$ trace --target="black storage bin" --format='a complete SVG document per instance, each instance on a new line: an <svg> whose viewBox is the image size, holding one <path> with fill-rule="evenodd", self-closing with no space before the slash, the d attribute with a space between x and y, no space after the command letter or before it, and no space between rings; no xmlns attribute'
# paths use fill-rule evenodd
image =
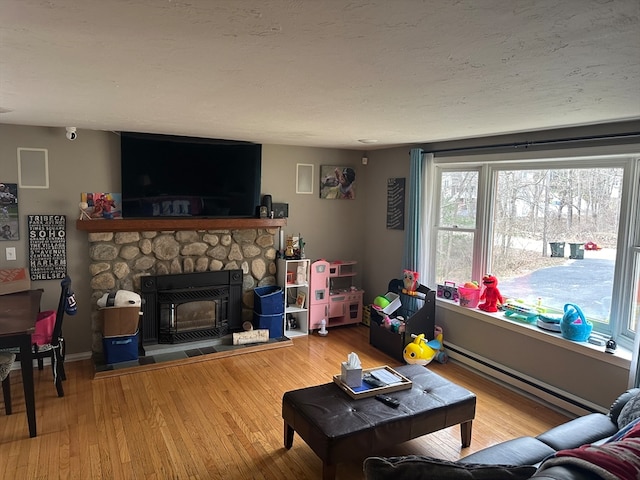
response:
<svg viewBox="0 0 640 480"><path fill-rule="evenodd" d="M402 305L392 316L403 316L405 320L405 332L395 332L383 326L384 317L375 309L371 307L370 334L370 344L397 360L404 362L403 351L406 345L413 341L412 334L418 335L423 334L430 340L434 339L435 321L435 306L436 292L422 285L418 287L418 296L407 295L402 293L403 281L394 279L389 284L388 292L397 292L400 296Z"/></svg>

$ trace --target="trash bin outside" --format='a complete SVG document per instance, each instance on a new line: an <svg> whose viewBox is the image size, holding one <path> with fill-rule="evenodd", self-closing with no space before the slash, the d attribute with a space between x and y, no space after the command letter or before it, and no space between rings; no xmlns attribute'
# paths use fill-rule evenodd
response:
<svg viewBox="0 0 640 480"><path fill-rule="evenodd" d="M570 259L584 259L584 243L570 243Z"/></svg>
<svg viewBox="0 0 640 480"><path fill-rule="evenodd" d="M564 252L565 242L550 242L551 252L551 257L564 257Z"/></svg>

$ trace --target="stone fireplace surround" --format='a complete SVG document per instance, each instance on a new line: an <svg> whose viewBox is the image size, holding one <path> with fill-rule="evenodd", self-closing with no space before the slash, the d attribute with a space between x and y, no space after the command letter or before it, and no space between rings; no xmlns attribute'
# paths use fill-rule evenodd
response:
<svg viewBox="0 0 640 480"><path fill-rule="evenodd" d="M140 293L141 277L157 275L241 269L243 273L242 290L242 321L251 321L253 308L253 289L259 286L276 284L276 241L280 227L286 226L286 219L252 219L248 218L194 219L157 219L76 220L76 229L88 232L90 281L92 292L91 298L92 350L95 354L102 352L102 320L97 308L97 301L105 292L122 289Z"/></svg>

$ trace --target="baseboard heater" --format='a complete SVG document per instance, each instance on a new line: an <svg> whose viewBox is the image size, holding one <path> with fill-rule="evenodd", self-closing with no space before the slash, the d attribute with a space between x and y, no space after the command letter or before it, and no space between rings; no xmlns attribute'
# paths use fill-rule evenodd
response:
<svg viewBox="0 0 640 480"><path fill-rule="evenodd" d="M519 372L453 344L445 342L445 347L449 358L473 370L481 375L499 383L540 403L549 404L561 410L578 416L593 412L608 413L607 409L553 386Z"/></svg>

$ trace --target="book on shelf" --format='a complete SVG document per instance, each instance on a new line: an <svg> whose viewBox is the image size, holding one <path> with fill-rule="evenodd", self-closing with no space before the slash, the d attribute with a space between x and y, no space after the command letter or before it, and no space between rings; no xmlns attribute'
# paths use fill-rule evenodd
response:
<svg viewBox="0 0 640 480"><path fill-rule="evenodd" d="M298 292L296 299L296 307L300 308L304 308L306 298L306 294L303 292Z"/></svg>

